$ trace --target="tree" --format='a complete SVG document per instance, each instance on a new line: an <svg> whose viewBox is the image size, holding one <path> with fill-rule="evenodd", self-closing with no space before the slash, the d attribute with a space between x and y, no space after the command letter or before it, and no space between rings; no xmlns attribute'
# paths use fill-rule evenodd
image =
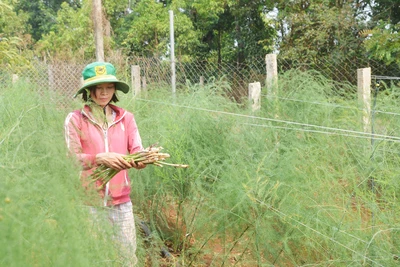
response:
<svg viewBox="0 0 400 267"><path fill-rule="evenodd" d="M240 64L244 62L246 58L256 57L272 51L275 31L265 18L268 11L272 9L272 5L268 7L265 1L261 0L243 0L239 1L229 0L220 1L210 0L201 0L199 1L175 1L174 3L180 6L181 10L190 18L196 31L201 39L196 49L194 49L196 57L201 58L213 58L218 62L236 62Z"/></svg>
<svg viewBox="0 0 400 267"><path fill-rule="evenodd" d="M385 20L394 25L400 22L400 5L398 0L374 0L374 4L372 6L372 14L375 21Z"/></svg>
<svg viewBox="0 0 400 267"><path fill-rule="evenodd" d="M148 56L165 57L169 55L169 16L168 9L174 10L176 53L183 56L192 54L194 46L198 43L198 37L189 18L176 6L165 7L163 3L150 0L141 0L131 7L132 11L123 18L123 23L121 23L119 28L115 29L117 41L127 52L128 55L137 54L144 56Z"/></svg>
<svg viewBox="0 0 400 267"><path fill-rule="evenodd" d="M236 49L235 61L240 64L244 63L247 58L263 55L269 53L273 50L273 43L276 36L275 31L265 18L267 13L274 7L270 4L267 6L267 2L263 0L243 0L239 1L228 1L228 10L234 18L233 32L231 31L232 36L235 43Z"/></svg>
<svg viewBox="0 0 400 267"><path fill-rule="evenodd" d="M82 4L81 8L72 8L68 3L63 3L55 18L55 22L48 33L43 35L40 41L37 42L36 49L42 56L51 59L78 59L93 58L95 49L93 34L93 30L91 18L91 7L89 2L87 1Z"/></svg>
<svg viewBox="0 0 400 267"><path fill-rule="evenodd" d="M26 33L28 29L25 27L27 16L23 13L17 14L13 9L10 1L4 1L0 0L0 64L4 64L11 68L15 71L19 68L27 66L27 58L29 58L30 54L28 49L31 42L30 35Z"/></svg>
<svg viewBox="0 0 400 267"><path fill-rule="evenodd" d="M43 34L49 33L52 27L56 22L56 15L58 11L61 7L62 3L66 3L73 8L77 8L81 6L82 1L78 0L38 0L34 1L28 0L19 0L15 5L15 9L17 13L24 11L28 16L27 22L31 27L31 34L34 40L37 41L41 38Z"/></svg>
<svg viewBox="0 0 400 267"><path fill-rule="evenodd" d="M128 54L139 54L145 56L165 56L167 48L168 38L167 40L168 32L168 12L161 4L151 0L144 0L135 4L131 13L126 18L122 27L123 30L118 32L120 35L119 39L122 46L126 49Z"/></svg>
<svg viewBox="0 0 400 267"><path fill-rule="evenodd" d="M260 55L272 51L275 31L265 19L267 8L264 0L243 0L239 1L227 0L222 1L210 0L185 1L181 0L169 1L161 1L143 0L136 3L132 8L132 12L124 18L124 22L116 32L120 43L132 53L139 53L143 55L155 55L159 56L168 54L169 31L168 14L169 9L173 10L175 15L175 37L177 54L189 58L216 58L217 62L225 61L243 63L246 58Z"/></svg>
<svg viewBox="0 0 400 267"><path fill-rule="evenodd" d="M281 43L279 47L280 55L285 58L301 60L312 60L323 57L338 58L353 56L359 52L361 41L357 39L357 34L359 26L350 2L332 5L330 1L320 0L314 1L298 1L293 5L287 5L285 1L278 2L278 21L280 28Z"/></svg>
<svg viewBox="0 0 400 267"><path fill-rule="evenodd" d="M393 25L385 21L379 21L376 27L370 30L361 31L362 37L366 38L364 42L364 46L369 53L369 57L375 59L380 60L387 65L394 63L398 64L400 67L400 23Z"/></svg>

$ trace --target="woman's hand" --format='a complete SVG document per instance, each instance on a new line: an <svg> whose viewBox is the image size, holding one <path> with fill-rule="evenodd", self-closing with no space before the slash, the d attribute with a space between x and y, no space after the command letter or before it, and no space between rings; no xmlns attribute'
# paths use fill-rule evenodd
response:
<svg viewBox="0 0 400 267"><path fill-rule="evenodd" d="M110 168L112 168L120 171L124 169L128 169L132 167L134 167L130 162L126 161L123 157L125 155L121 154L112 152L106 152L104 153L100 153L96 155L96 164L99 165L103 164L104 165Z"/></svg>
<svg viewBox="0 0 400 267"><path fill-rule="evenodd" d="M124 169L134 168L137 169L142 169L146 167L146 166L147 165L142 162L136 162L133 160L129 162L124 159L124 155L122 154L111 152L108 152L104 153L100 153L96 155L96 162L97 166L102 164L106 166L120 171Z"/></svg>
<svg viewBox="0 0 400 267"><path fill-rule="evenodd" d="M145 168L146 166L147 165L142 162L135 162L133 159L130 163L132 167L139 170Z"/></svg>

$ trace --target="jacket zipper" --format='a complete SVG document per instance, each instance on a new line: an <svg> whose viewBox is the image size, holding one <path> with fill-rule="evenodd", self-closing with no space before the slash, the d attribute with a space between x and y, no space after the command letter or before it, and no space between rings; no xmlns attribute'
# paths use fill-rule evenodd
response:
<svg viewBox="0 0 400 267"><path fill-rule="evenodd" d="M108 129L115 124L121 120L125 116L126 112L125 110L124 114L116 121L115 121L110 125L107 124L107 129L105 129L98 123L94 120L88 116L84 110L82 110L82 113L91 121L100 128L103 132L104 138L105 152L109 152L108 141ZM109 182L107 182L105 190L104 203L103 201L104 206L107 206L107 201L109 189ZM127 185L128 183L127 178L125 172L125 181Z"/></svg>
<svg viewBox="0 0 400 267"><path fill-rule="evenodd" d="M108 128L109 128L107 125L107 129L101 129L103 130L104 138L105 152L109 152L108 141ZM109 189L109 182L106 183L106 184L104 200L104 206L107 206L107 201Z"/></svg>
<svg viewBox="0 0 400 267"><path fill-rule="evenodd" d="M108 132L108 129L112 126L117 123L124 118L124 117L126 113L126 110L121 117L117 120L112 122L113 123L108 126L107 130ZM124 174L125 184L127 187L129 183L128 184L127 172L125 170ZM107 139L107 153L108 151L108 137Z"/></svg>

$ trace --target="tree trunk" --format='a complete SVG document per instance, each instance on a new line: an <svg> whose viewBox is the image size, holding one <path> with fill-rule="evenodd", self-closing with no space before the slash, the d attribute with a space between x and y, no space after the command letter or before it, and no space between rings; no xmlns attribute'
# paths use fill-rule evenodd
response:
<svg viewBox="0 0 400 267"><path fill-rule="evenodd" d="M93 14L94 30L94 34L96 49L96 60L99 61L104 61L104 50L103 33L102 12L102 5L101 0L93 0L92 5L93 3L93 11L92 9Z"/></svg>

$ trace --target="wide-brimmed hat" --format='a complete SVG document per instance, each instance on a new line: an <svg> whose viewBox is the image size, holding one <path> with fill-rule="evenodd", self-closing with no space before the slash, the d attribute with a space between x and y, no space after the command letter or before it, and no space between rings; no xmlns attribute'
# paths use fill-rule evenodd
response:
<svg viewBox="0 0 400 267"><path fill-rule="evenodd" d="M83 79L84 79L82 87L75 93L74 97L82 93L86 88L103 83L115 83L116 90L119 90L125 93L128 93L130 88L128 84L117 79L115 67L111 63L103 62L94 62L87 65L82 72Z"/></svg>

